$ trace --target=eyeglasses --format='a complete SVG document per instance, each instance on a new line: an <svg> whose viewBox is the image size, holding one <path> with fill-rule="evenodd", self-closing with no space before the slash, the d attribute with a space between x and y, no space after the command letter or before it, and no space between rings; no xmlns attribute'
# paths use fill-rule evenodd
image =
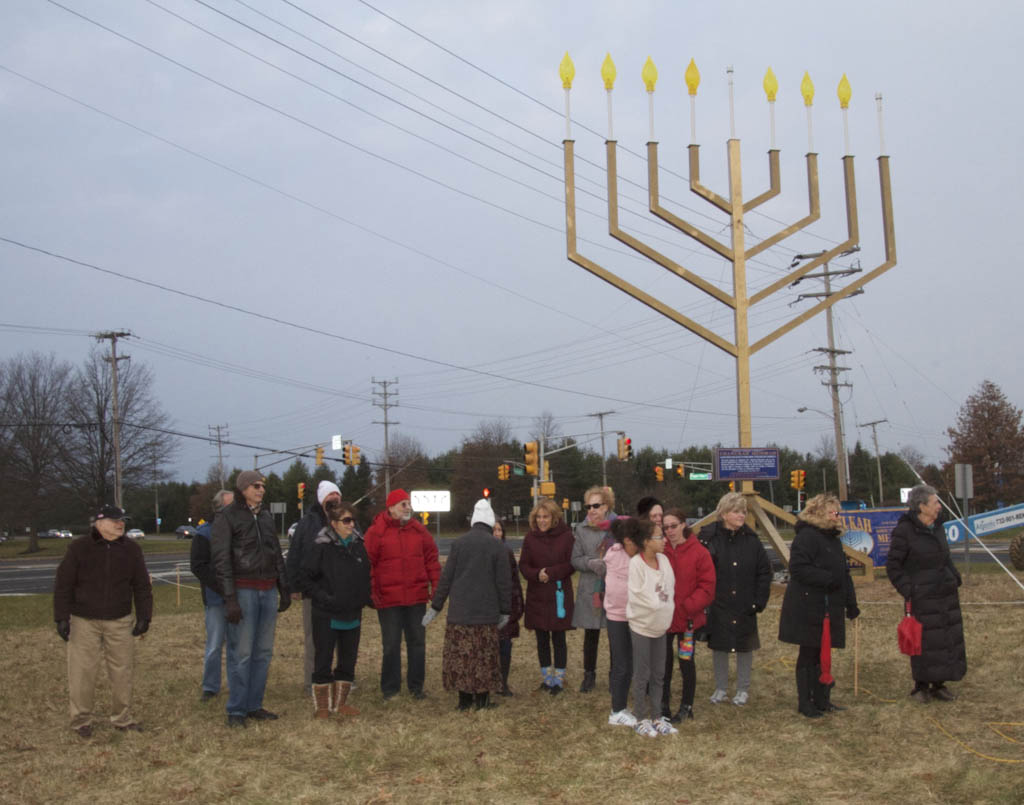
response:
<svg viewBox="0 0 1024 805"><path fill-rule="evenodd" d="M250 485L258 489L265 489L265 484L263 483L253 483L255 484Z"/></svg>
<svg viewBox="0 0 1024 805"><path fill-rule="evenodd" d="M354 518L350 516L346 517L340 519L341 524L350 525L354 523Z"/></svg>
<svg viewBox="0 0 1024 805"><path fill-rule="evenodd" d="M584 508L588 510L594 510L599 509L605 504L601 503L591 503L586 505L585 503Z"/></svg>

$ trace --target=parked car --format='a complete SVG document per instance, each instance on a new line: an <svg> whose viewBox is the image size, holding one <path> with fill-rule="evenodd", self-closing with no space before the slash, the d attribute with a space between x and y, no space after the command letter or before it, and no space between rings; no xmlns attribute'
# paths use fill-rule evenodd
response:
<svg viewBox="0 0 1024 805"><path fill-rule="evenodd" d="M40 538L62 538L62 532L57 529L49 529L49 530L37 532L37 536Z"/></svg>
<svg viewBox="0 0 1024 805"><path fill-rule="evenodd" d="M60 530L61 538L68 539L72 539L74 535L70 530Z"/></svg>
<svg viewBox="0 0 1024 805"><path fill-rule="evenodd" d="M177 539L192 539L195 535L195 529L191 526L187 525L183 525L176 528L175 532L177 536Z"/></svg>
<svg viewBox="0 0 1024 805"><path fill-rule="evenodd" d="M126 532L126 536L132 539L141 539L145 537L145 533L139 529L131 529Z"/></svg>

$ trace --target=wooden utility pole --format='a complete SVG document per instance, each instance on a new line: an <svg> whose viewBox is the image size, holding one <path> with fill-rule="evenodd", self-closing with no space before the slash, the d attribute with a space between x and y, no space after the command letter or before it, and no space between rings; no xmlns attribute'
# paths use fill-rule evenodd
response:
<svg viewBox="0 0 1024 805"><path fill-rule="evenodd" d="M615 411L603 411L586 415L589 417L597 417L599 420L599 425L601 440L602 474L602 486L607 488L606 459L605 434L603 423L604 416L616 413Z"/></svg>
<svg viewBox="0 0 1024 805"><path fill-rule="evenodd" d="M103 359L111 364L112 376L112 435L114 455L115 472L114 505L122 508L122 477L120 443L120 428L118 364L119 360L130 360L130 356L125 355L117 356L117 339L126 338L133 334L128 331L108 331L94 334L94 338L98 340L110 340L111 355Z"/></svg>

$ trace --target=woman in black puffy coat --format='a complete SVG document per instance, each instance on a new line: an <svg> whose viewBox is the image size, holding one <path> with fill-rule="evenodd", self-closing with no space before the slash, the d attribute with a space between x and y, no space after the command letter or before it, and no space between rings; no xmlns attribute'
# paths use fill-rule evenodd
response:
<svg viewBox="0 0 1024 805"><path fill-rule="evenodd" d="M859 615L854 587L840 538L842 531L839 500L833 496L821 494L810 499L797 520L795 537L790 548L790 580L784 597L780 619L779 640L800 646L796 667L796 680L798 695L798 711L808 718L819 718L822 713L846 709L831 702L830 693L834 682L826 685L820 681L821 668L820 663L824 616L829 615L831 644L833 648L845 648L845 627L844 616L852 620Z"/></svg>
<svg viewBox="0 0 1024 805"><path fill-rule="evenodd" d="M922 625L922 654L910 658L914 687L910 695L914 700L924 703L932 699L951 702L956 696L945 687L945 682L961 680L966 672L966 657L963 626L957 589L962 583L961 576L953 564L943 527L936 522L942 506L934 487L922 484L914 487L908 497L908 512L902 515L892 533L886 569L891 583L910 605L911 612Z"/></svg>

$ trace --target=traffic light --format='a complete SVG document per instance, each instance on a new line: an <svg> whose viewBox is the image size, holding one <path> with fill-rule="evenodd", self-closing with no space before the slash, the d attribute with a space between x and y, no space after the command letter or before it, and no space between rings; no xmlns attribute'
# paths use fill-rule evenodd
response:
<svg viewBox="0 0 1024 805"><path fill-rule="evenodd" d="M343 461L346 466L351 466L353 463L352 459L353 451L353 446L350 444L345 444L343 447Z"/></svg>
<svg viewBox="0 0 1024 805"><path fill-rule="evenodd" d="M537 476L539 471L539 445L537 441L533 441L524 444L524 461L526 472L530 475Z"/></svg>
<svg viewBox="0 0 1024 805"><path fill-rule="evenodd" d="M568 510L570 507L570 503L569 498L563 498L561 506L563 510Z"/></svg>
<svg viewBox="0 0 1024 805"><path fill-rule="evenodd" d="M544 463L542 480L550 480L550 462L545 459Z"/></svg>
<svg viewBox="0 0 1024 805"><path fill-rule="evenodd" d="M300 503L304 501L306 483L302 482L297 482L297 496Z"/></svg>
<svg viewBox="0 0 1024 805"><path fill-rule="evenodd" d="M324 462L324 447L317 447L315 455L315 466L322 466Z"/></svg>
<svg viewBox="0 0 1024 805"><path fill-rule="evenodd" d="M631 438L627 437L623 437L624 447L624 456L623 460L627 461L633 459L633 450L632 445Z"/></svg>
<svg viewBox="0 0 1024 805"><path fill-rule="evenodd" d="M429 512L421 512L420 515L422 522L424 526L428 525L429 519Z"/></svg>
<svg viewBox="0 0 1024 805"><path fill-rule="evenodd" d="M656 466L654 469L656 480L659 483L664 481L664 468L660 466Z"/></svg>
<svg viewBox="0 0 1024 805"><path fill-rule="evenodd" d="M729 483L729 491L734 493L735 489L735 482L731 481Z"/></svg>
<svg viewBox="0 0 1024 805"><path fill-rule="evenodd" d="M541 481L539 485L539 491L542 496L550 498L554 498L556 491L556 484L552 481Z"/></svg>
<svg viewBox="0 0 1024 805"><path fill-rule="evenodd" d="M505 481L509 480L510 476L510 466L507 464L501 464L498 468L498 479Z"/></svg>
<svg viewBox="0 0 1024 805"><path fill-rule="evenodd" d="M352 464L357 465L361 464L360 449L358 446L352 444L351 449Z"/></svg>
<svg viewBox="0 0 1024 805"><path fill-rule="evenodd" d="M792 470L790 474L791 478L791 488L797 490L801 490L805 487L806 471L797 469L799 470Z"/></svg>
<svg viewBox="0 0 1024 805"><path fill-rule="evenodd" d="M684 477L684 464L678 464L674 466L677 477L682 478Z"/></svg>
<svg viewBox="0 0 1024 805"><path fill-rule="evenodd" d="M806 471L801 469L802 470L798 470L798 480L799 484L798 489L802 490L805 487Z"/></svg>
<svg viewBox="0 0 1024 805"><path fill-rule="evenodd" d="M485 498L489 498L491 493L490 489L486 487L482 489L482 497Z"/></svg>

